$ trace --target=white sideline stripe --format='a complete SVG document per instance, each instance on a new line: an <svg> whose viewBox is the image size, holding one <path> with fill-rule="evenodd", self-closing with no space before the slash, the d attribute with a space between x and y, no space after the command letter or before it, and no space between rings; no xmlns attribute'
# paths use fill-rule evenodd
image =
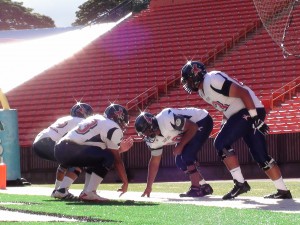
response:
<svg viewBox="0 0 300 225"><path fill-rule="evenodd" d="M0 221L27 221L36 222L40 221L55 222L61 221L68 222L72 222L77 221L79 220L65 218L61 218L52 216L38 215L25 213L9 211L4 210L0 210ZM0 204L1 206L1 202Z"/></svg>
<svg viewBox="0 0 300 225"><path fill-rule="evenodd" d="M222 196L206 196L202 198L193 198L189 197L180 199L179 194L173 193L166 193L152 192L150 198L146 197L141 197L142 192L128 192L119 197L120 193L115 191L98 190L97 193L102 197L114 200L126 200L159 203L182 204L192 204L202 206L211 206L244 209L254 209L267 210L275 212L288 213L300 213L300 199L285 200L269 199L265 199L262 197L246 197L240 196L233 200L222 200ZM0 222L3 221L76 221L75 219L63 218L50 216L38 215L15 212L0 210ZM22 187L8 187L4 190L0 189L0 193L35 195L42 195L50 197L53 190L52 188L48 188L28 186ZM79 195L82 190L72 190L71 188L70 192L75 195ZM7 204L0 202L0 206Z"/></svg>

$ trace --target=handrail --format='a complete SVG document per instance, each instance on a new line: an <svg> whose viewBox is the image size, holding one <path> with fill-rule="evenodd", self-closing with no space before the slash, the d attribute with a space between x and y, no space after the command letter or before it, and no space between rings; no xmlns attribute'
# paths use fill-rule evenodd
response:
<svg viewBox="0 0 300 225"><path fill-rule="evenodd" d="M144 102L146 102L148 98L156 94L156 99L158 99L159 92L161 91L166 94L167 94L169 85L175 82L179 79L181 78L180 73L177 74L179 75L173 74L165 78L165 82L163 84L159 84L152 87L148 89L128 102L127 101L126 107L128 110L132 109L138 106L141 102L141 110L145 109L144 108ZM245 39L247 34L247 33L258 27L259 24L256 20L254 23L249 25L245 28L239 33L238 37L234 38L234 36L232 37L230 46L229 44L228 46L228 40L223 42L224 46L221 46L221 48L217 48L219 47L218 45L214 48L209 51L203 56L201 57L201 61L205 64L209 63L212 58L214 62L215 60L217 55L222 52L228 50L231 45L235 45L233 44L238 41L241 37L245 36ZM155 88L155 92L148 95L150 90L152 89Z"/></svg>
<svg viewBox="0 0 300 225"><path fill-rule="evenodd" d="M151 96L155 96L155 99L158 99L158 87L155 85L140 94L131 100L126 103L126 106L127 110L130 110L136 107L141 103L141 110L144 110L144 104Z"/></svg>
<svg viewBox="0 0 300 225"><path fill-rule="evenodd" d="M291 91L296 89L299 85L300 87L300 76L298 77L284 85L278 89L273 92L272 91L271 98L271 103L270 108L273 109L274 107L274 101L281 97L282 97L287 93L289 93L289 98L291 98ZM275 93L281 92L282 91L284 92L280 94L275 97L274 96ZM293 87L293 85L295 82L296 84ZM287 89L286 91L286 87L290 87ZM298 84L297 81L297 80L299 80Z"/></svg>

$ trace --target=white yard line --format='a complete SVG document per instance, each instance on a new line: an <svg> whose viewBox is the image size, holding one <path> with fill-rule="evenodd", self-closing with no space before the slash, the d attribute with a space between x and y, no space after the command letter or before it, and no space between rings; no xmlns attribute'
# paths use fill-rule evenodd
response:
<svg viewBox="0 0 300 225"><path fill-rule="evenodd" d="M114 200L125 200L149 202L154 202L176 204L191 204L205 206L210 206L234 208L245 209L253 209L268 210L276 212L293 213L300 213L300 199L285 200L265 199L262 197L246 197L240 196L233 200L222 200L222 196L206 196L202 198L180 198L178 194L172 193L160 193L156 192L152 193L150 198L146 197L141 197L142 192L128 192L120 197L118 192L113 191L97 190L98 194L102 197ZM0 221L76 221L73 219L63 218L22 213L0 210ZM26 186L22 187L9 187L5 190L0 189L0 193L16 194L39 195L51 196L50 195L53 189L40 187ZM72 190L71 188L70 192L78 196L82 190ZM8 203L1 203L0 199L0 206Z"/></svg>

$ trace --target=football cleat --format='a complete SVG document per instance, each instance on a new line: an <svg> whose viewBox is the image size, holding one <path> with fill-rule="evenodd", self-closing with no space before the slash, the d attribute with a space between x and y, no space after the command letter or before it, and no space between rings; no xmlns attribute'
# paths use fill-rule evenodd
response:
<svg viewBox="0 0 300 225"><path fill-rule="evenodd" d="M70 193L69 193L68 189L64 188L62 188L57 190L56 190L53 195L54 198L57 198L63 200L78 200L78 198L72 194Z"/></svg>
<svg viewBox="0 0 300 225"><path fill-rule="evenodd" d="M210 195L214 192L213 191L212 187L208 184L204 184L200 186L200 188L202 191L205 197L205 195Z"/></svg>
<svg viewBox="0 0 300 225"><path fill-rule="evenodd" d="M191 186L189 190L185 193L180 194L179 196L182 197L202 197L206 195L209 195L213 193L213 191L212 187L208 184L204 184L199 187Z"/></svg>
<svg viewBox="0 0 300 225"><path fill-rule="evenodd" d="M96 202L105 202L110 200L105 198L98 196L100 195L97 195L96 191L88 192L83 191L83 193L82 191L79 197L79 199L83 201Z"/></svg>
<svg viewBox="0 0 300 225"><path fill-rule="evenodd" d="M56 189L54 189L51 194L51 196L53 199L54 197L55 199L54 194L56 191Z"/></svg>
<svg viewBox="0 0 300 225"><path fill-rule="evenodd" d="M234 186L232 190L228 193L225 195L224 195L222 199L225 200L232 199L240 195L241 194L248 192L251 188L247 182L246 180L244 183L241 183L236 180L234 180L235 185Z"/></svg>
<svg viewBox="0 0 300 225"><path fill-rule="evenodd" d="M277 190L278 192L274 194L269 194L271 195L264 196L264 198L275 199L292 199L292 196L290 191L288 190Z"/></svg>

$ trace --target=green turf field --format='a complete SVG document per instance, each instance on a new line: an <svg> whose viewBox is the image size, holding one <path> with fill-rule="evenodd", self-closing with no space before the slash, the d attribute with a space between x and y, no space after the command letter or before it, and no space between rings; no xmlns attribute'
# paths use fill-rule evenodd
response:
<svg viewBox="0 0 300 225"><path fill-rule="evenodd" d="M131 202L119 200L114 200L110 202L104 203L69 202L52 199L47 196L17 195L9 194L0 194L0 205L0 209L13 210L24 212L43 214L77 219L80 222L70 222L70 224L134 224L138 225L147 224L178 225L215 224L256 224L280 224L285 225L296 224L300 224L300 213L286 213L274 212L266 210L250 209L236 209L221 207L215 207L201 206L186 204L175 204L144 202ZM273 184L269 181L251 181L250 179L249 184L253 187L251 191L243 196L261 196L274 192ZM179 193L185 191L189 186L189 182L180 182L176 183L154 183L153 192L168 192ZM215 182L210 182L214 190L214 195L223 195L232 188L232 182ZM294 198L300 198L300 181L288 181L287 184L292 193ZM141 193L144 190L145 184L129 184L129 191L136 191ZM121 184L101 184L101 190L116 190ZM22 224L68 224L68 222L22 222ZM82 189L82 184L74 184L71 189ZM4 202L15 202L23 204L1 204ZM17 224L14 222L5 222L5 224ZM228 201L228 204L234 204L234 201Z"/></svg>

